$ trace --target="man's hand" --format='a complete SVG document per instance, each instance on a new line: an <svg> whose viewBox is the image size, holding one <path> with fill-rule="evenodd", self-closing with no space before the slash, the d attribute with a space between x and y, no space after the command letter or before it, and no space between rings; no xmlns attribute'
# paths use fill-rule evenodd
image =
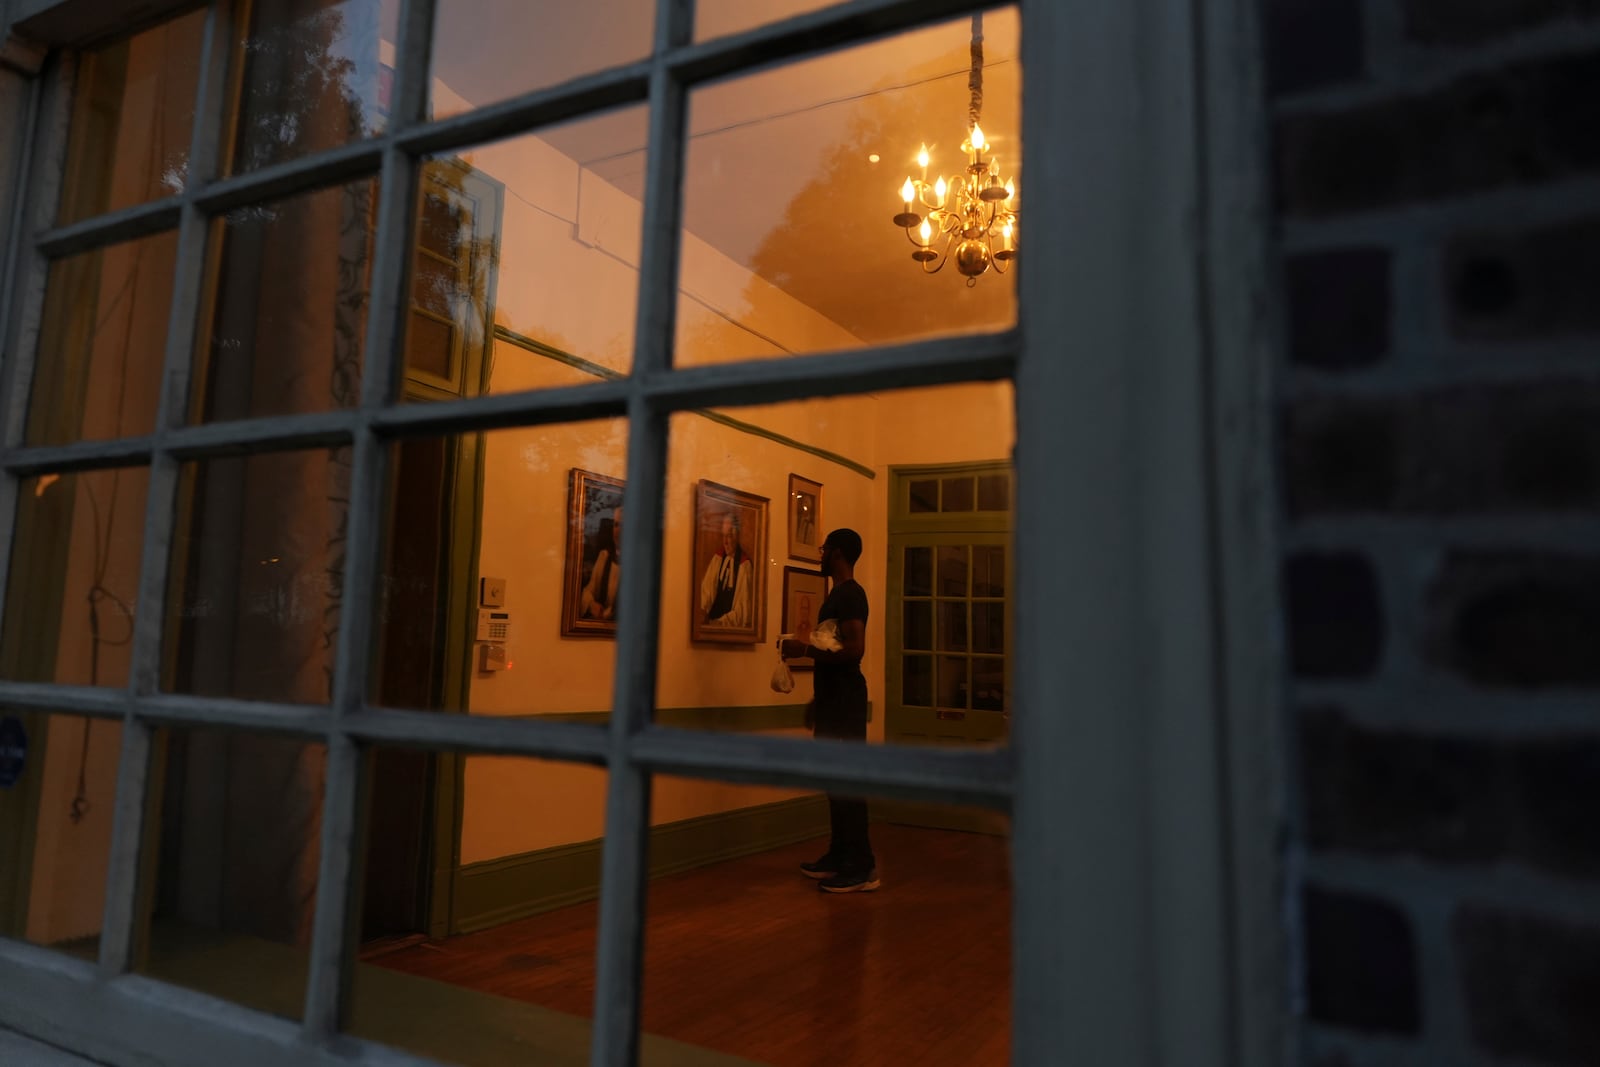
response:
<svg viewBox="0 0 1600 1067"><path fill-rule="evenodd" d="M795 639L784 639L780 647L780 654L785 659L801 658L809 655L809 647L804 641Z"/></svg>

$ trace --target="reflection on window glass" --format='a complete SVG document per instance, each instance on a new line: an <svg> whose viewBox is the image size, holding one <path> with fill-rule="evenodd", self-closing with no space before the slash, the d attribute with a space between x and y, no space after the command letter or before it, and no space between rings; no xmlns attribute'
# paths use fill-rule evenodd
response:
<svg viewBox="0 0 1600 1067"><path fill-rule="evenodd" d="M366 181L321 190L229 212L217 228L216 294L205 331L204 359L194 382L194 418L204 422L336 409L358 404L370 289L373 220L377 194L376 182Z"/></svg>
<svg viewBox="0 0 1600 1067"><path fill-rule="evenodd" d="M322 705L330 699L348 535L350 448L346 447L217 458L184 465L177 527L173 542L164 689L187 694Z"/></svg>
<svg viewBox="0 0 1600 1067"><path fill-rule="evenodd" d="M432 50L431 115L443 118L538 89L551 87L576 77L645 58L653 45L655 0L586 0L582 3L539 4L518 0L438 0Z"/></svg>
<svg viewBox="0 0 1600 1067"><path fill-rule="evenodd" d="M642 167L645 111L634 107L429 159L424 168L407 343L407 399L418 400L598 382L628 373L632 361L642 203L592 170L592 162L624 151Z"/></svg>
<svg viewBox="0 0 1600 1067"><path fill-rule="evenodd" d="M910 482L909 492L910 510L916 513L930 513L938 511L938 481L933 479L924 479Z"/></svg>
<svg viewBox="0 0 1600 1067"><path fill-rule="evenodd" d="M97 955L103 915L122 727L120 721L12 710L0 716L0 744L10 750L25 749L30 757L21 762L16 776L0 793L0 818L11 831L0 835L0 869L8 875L0 881L0 935L52 947L92 961Z"/></svg>
<svg viewBox="0 0 1600 1067"><path fill-rule="evenodd" d="M1002 225L1010 210L1020 211L1020 74L1016 9L983 13L979 148L962 150L971 140L973 28L970 18L945 22L890 38L692 90L689 107L675 363L684 366L744 359L781 357L1008 328L1017 319L1012 261L1016 234ZM617 159L618 174L600 173L625 188L641 189L643 177L631 161ZM908 181L927 181L914 213L902 191ZM969 239L948 239L947 217L958 217ZM926 218L930 236L918 236Z"/></svg>
<svg viewBox="0 0 1600 1067"><path fill-rule="evenodd" d="M385 127L392 95L399 0L264 0L251 4L250 24L237 58L242 67L233 170L244 171L282 162L372 136Z"/></svg>
<svg viewBox="0 0 1600 1067"><path fill-rule="evenodd" d="M66 223L176 194L185 188L205 17L202 9L86 53L79 67L59 211L60 222Z"/></svg>
<svg viewBox="0 0 1600 1067"><path fill-rule="evenodd" d="M698 0L695 6L695 41L704 40L739 32L819 9L839 2L839 0L765 0L759 3L751 3L746 0Z"/></svg>
<svg viewBox="0 0 1600 1067"><path fill-rule="evenodd" d="M350 1032L443 1062L478 1067L526 1064L587 1064L594 994L596 909L605 836L605 769L554 761L377 748L370 759L371 795L363 856L366 879L360 898L359 961L355 967ZM672 796L657 787L656 808L663 822L677 819ZM641 1063L655 1062L655 1041L645 1041Z"/></svg>
<svg viewBox="0 0 1600 1067"><path fill-rule="evenodd" d="M171 729L158 733L153 815L148 822L143 865L152 883L143 897L135 944L135 971L293 1020L302 1017L318 882L321 815L326 772L325 747L294 738L221 730Z"/></svg>
<svg viewBox="0 0 1600 1067"><path fill-rule="evenodd" d="M143 543L145 501L150 477L146 467L28 477L20 480L0 650L0 678L100 686L127 685Z"/></svg>
<svg viewBox="0 0 1600 1067"><path fill-rule="evenodd" d="M176 254L176 233L169 232L57 260L50 266L27 419L27 444L63 444L78 440L145 435L155 429Z"/></svg>
<svg viewBox="0 0 1600 1067"><path fill-rule="evenodd" d="M405 440L392 446L387 518L380 574L376 646L371 687L379 703L397 708L461 710L491 716L539 715L573 721L604 722L611 711L618 595L624 569L620 552L627 439L626 420L614 419ZM494 365L494 376L528 372L509 360Z"/></svg>

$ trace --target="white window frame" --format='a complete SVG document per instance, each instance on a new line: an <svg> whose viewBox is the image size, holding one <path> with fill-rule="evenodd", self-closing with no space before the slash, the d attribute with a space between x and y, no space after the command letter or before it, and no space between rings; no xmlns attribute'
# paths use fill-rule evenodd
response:
<svg viewBox="0 0 1600 1067"><path fill-rule="evenodd" d="M32 475L148 462L151 474L130 684L121 690L0 681L0 704L120 720L124 731L99 965L15 941L0 941L0 1024L111 1063L345 1064L425 1062L339 1033L355 959L357 895L352 888L364 749L376 743L578 760L609 767L591 1062L616 1067L637 1060L650 776L658 773L823 788L1010 810L1013 821L1013 1062L1140 1066L1263 1067L1285 1061L1287 978L1278 924L1279 700L1271 497L1264 125L1254 5L1250 0L1023 0L1024 137L1028 156L1017 328L1002 333L720 366L672 369L687 93L700 83L972 12L972 0L858 0L709 42L692 43L693 0L660 0L651 57L438 122L424 122L434 0L403 2L393 112L383 135L242 175L217 179L231 4L214 4L208 17L188 189L180 196L54 227L76 43L124 27L82 21L148 5L11 0L11 18L56 48L34 84L22 225L0 260L14 280L0 294L4 384L0 411L0 588L20 480ZM1011 745L1001 750L961 752L678 731L653 726L663 504L667 428L674 411L1006 377L1017 383L1016 631ZM608 727L402 712L371 707L366 689L375 591L377 537L390 440L618 415L629 419L630 518L612 716ZM632 375L619 381L422 405L394 405L407 288L408 238L421 158L607 108L650 104L644 234ZM154 729L169 725L265 730L321 742L328 749L319 882L304 1019L296 1024L130 973L138 868ZM330 708L163 695L157 681L179 465L219 453L351 444L350 545ZM371 175L381 188L361 405L348 410L188 427L184 420L209 218L233 206ZM49 259L176 226L178 255L158 428L147 437L25 448L22 425Z"/></svg>

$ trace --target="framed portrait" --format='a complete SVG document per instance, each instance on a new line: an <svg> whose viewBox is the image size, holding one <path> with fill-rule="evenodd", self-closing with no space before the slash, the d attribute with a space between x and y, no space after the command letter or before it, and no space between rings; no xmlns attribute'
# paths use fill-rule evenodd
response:
<svg viewBox="0 0 1600 1067"><path fill-rule="evenodd" d="M824 576L820 572L786 566L783 573L781 634L797 634L803 625L808 629L816 625L818 613L826 596L826 584ZM809 657L786 660L791 670L812 670L815 662Z"/></svg>
<svg viewBox="0 0 1600 1067"><path fill-rule="evenodd" d="M561 628L562 636L616 636L615 606L620 577L620 548L624 482L619 479L575 468L569 472L566 543Z"/></svg>
<svg viewBox="0 0 1600 1067"><path fill-rule="evenodd" d="M788 553L790 558L814 562L821 561L821 544L825 534L822 527L821 510L822 484L790 473L788 491Z"/></svg>
<svg viewBox="0 0 1600 1067"><path fill-rule="evenodd" d="M695 487L693 526L693 570L691 578L691 640L731 644L756 644L766 640L768 499L701 479Z"/></svg>

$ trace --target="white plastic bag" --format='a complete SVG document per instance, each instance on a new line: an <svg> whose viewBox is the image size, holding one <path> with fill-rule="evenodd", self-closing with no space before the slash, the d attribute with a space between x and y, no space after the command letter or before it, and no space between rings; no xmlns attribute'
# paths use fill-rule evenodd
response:
<svg viewBox="0 0 1600 1067"><path fill-rule="evenodd" d="M780 654L777 664L772 673L770 683L772 689L776 692L786 694L794 689L795 683L792 673Z"/></svg>
<svg viewBox="0 0 1600 1067"><path fill-rule="evenodd" d="M820 623L812 630L808 640L810 646L825 651L841 651L842 645L838 637L837 620L829 619Z"/></svg>

